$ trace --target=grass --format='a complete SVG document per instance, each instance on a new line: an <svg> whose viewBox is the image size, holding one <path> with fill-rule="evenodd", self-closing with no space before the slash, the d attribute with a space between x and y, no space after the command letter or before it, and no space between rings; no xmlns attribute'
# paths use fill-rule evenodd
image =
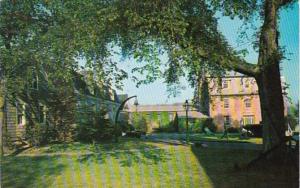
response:
<svg viewBox="0 0 300 188"><path fill-rule="evenodd" d="M262 144L262 138L251 138L253 137L245 138L240 138L239 134L229 133L228 137L228 141L226 137L221 139L221 138L223 134L221 134L217 133L217 134L210 136L203 134L199 134L193 135L191 136L191 140L198 141L209 141L226 142L241 142L257 144Z"/></svg>
<svg viewBox="0 0 300 188"><path fill-rule="evenodd" d="M240 138L240 134L238 133L228 133L228 139L226 138L221 138L223 134L224 133L216 133L213 135L208 135L201 133L191 133L189 137L191 141L205 141L224 142L241 142L245 143L262 144L262 138L254 138L250 137L246 138ZM176 139L185 140L186 138L186 134L184 133L177 134L161 133L155 133L155 136L158 138L165 138Z"/></svg>
<svg viewBox="0 0 300 188"><path fill-rule="evenodd" d="M235 170L233 167L235 163L246 163L258 155L257 151L225 149L199 148L181 145L177 146L159 143L155 143L132 139L125 139L119 143L93 144L95 145L77 143L73 144L59 144L28 150L16 156L4 156L2 162L2 186L5 187L123 187L215 187L298 187L298 183L295 175L290 172L291 168L283 168L276 166L268 165L269 168L259 167L247 171Z"/></svg>

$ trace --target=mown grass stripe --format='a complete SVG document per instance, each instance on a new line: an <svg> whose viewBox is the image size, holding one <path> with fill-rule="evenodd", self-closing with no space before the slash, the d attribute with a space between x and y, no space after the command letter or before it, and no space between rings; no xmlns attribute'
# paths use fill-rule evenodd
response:
<svg viewBox="0 0 300 188"><path fill-rule="evenodd" d="M95 160L96 160L96 156L94 154L92 157L90 167L91 165L90 169L91 167L91 175L92 183L94 184L92 184L94 188L97 188L98 185L96 184L98 184L97 179L96 165Z"/></svg>
<svg viewBox="0 0 300 188"><path fill-rule="evenodd" d="M191 164L192 164L190 153L191 155L191 152L189 148L187 152L183 152L185 153L185 157L187 162L187 166L189 177L189 185L190 187L194 187L194 179L193 179L194 177L193 168Z"/></svg>
<svg viewBox="0 0 300 188"><path fill-rule="evenodd" d="M120 176L120 178L121 182L120 180L121 187L125 187L126 185L125 177L126 175L124 171L124 167L123 169L120 163L120 155L118 159L116 159L117 167L117 171L118 169Z"/></svg>
<svg viewBox="0 0 300 188"><path fill-rule="evenodd" d="M187 187L191 187L190 174L190 168L189 170L190 160L189 162L186 155L187 151L183 151L185 152L181 152L182 162L183 166L184 164L184 169L183 167L184 171L183 171L185 182ZM187 149L188 146L183 146Z"/></svg>
<svg viewBox="0 0 300 188"><path fill-rule="evenodd" d="M93 167L94 175L94 179L96 187L102 187L103 182L102 179L101 168L100 170L101 163L99 163L99 158L98 160L99 155L100 154L96 155L95 156L95 157L93 161L93 165L94 169Z"/></svg>
<svg viewBox="0 0 300 188"><path fill-rule="evenodd" d="M86 160L81 162L82 163L83 171L85 177L86 183L84 184L88 187L93 187L92 184L93 183L91 171L91 157L93 156L89 155L84 157L86 157Z"/></svg>
<svg viewBox="0 0 300 188"><path fill-rule="evenodd" d="M63 184L65 188L70 187L70 186L72 183L70 180L69 176L69 172L68 165L67 161L66 161L64 156L60 156L60 162L62 166L62 168L65 168L63 172L61 172L62 177L63 181Z"/></svg>
<svg viewBox="0 0 300 188"><path fill-rule="evenodd" d="M159 187L160 184L159 184L161 181L161 176L160 176L158 168L159 168L158 165L159 167L159 163L157 163L153 161L153 163L152 161L150 166L149 164L149 169L151 178L153 181L152 180L153 184L152 184L154 188Z"/></svg>
<svg viewBox="0 0 300 188"><path fill-rule="evenodd" d="M111 155L109 154L107 155L106 156L105 171L106 177L108 181L106 182L106 186L109 187L116 187L114 186L113 186L114 174L111 167L111 159L110 161Z"/></svg>
<svg viewBox="0 0 300 188"><path fill-rule="evenodd" d="M141 152L139 152L137 153L138 161L138 169L140 173L140 179L141 187L145 188L146 184L145 186L145 173L143 168L142 159L143 161L143 156Z"/></svg>
<svg viewBox="0 0 300 188"><path fill-rule="evenodd" d="M97 162L99 171L101 178L101 186L99 187L103 187L106 188L106 184L107 184L106 182L108 178L107 179L105 167L106 160L104 156L106 155L103 155L103 164L101 160L102 159L97 158Z"/></svg>
<svg viewBox="0 0 300 188"><path fill-rule="evenodd" d="M69 174L72 187L76 187L76 182L77 182L75 178L76 174L75 176L74 164L73 157L66 157L66 159L68 166Z"/></svg>
<svg viewBox="0 0 300 188"><path fill-rule="evenodd" d="M132 181L130 181L132 186L135 187L137 186L137 182L134 170L133 169L133 165L132 167L133 163L133 160L132 160L130 155L128 153L124 154L126 155L126 160L130 161L128 163L128 167L127 167L129 174L130 180Z"/></svg>
<svg viewBox="0 0 300 188"><path fill-rule="evenodd" d="M112 165L111 165L114 175L114 180L118 180L116 181L114 181L114 186L117 187L122 187L122 181L119 181L122 177L121 176L119 165L119 163L117 159L113 156L111 158Z"/></svg>
<svg viewBox="0 0 300 188"><path fill-rule="evenodd" d="M176 147L177 148L174 148L175 161L174 159L175 164L174 164L176 171L176 178L179 179L180 187L184 187L185 183L185 180L182 174L182 169L183 167L182 162L180 156L180 152L182 151L178 150L180 149Z"/></svg>
<svg viewBox="0 0 300 188"><path fill-rule="evenodd" d="M140 153L141 157L139 163L140 163L140 167L143 173L143 186L146 187L153 187L153 181L155 181L151 175L150 176L150 172L148 162L149 162L146 158L145 156Z"/></svg>
<svg viewBox="0 0 300 188"><path fill-rule="evenodd" d="M78 183L77 183L79 187L82 186L84 186L85 182L84 180L84 176L83 176L81 171L82 171L81 165L79 161L78 162L79 158L80 157L75 157L73 158L74 162L74 168L77 175L76 179Z"/></svg>
<svg viewBox="0 0 300 188"><path fill-rule="evenodd" d="M164 154L162 158L160 161L163 175L162 178L163 176L163 187L170 187L171 184L172 186L172 182L169 180L173 177L170 177L169 168L168 163L170 159L168 155ZM168 151L166 150L164 150L161 152L168 153ZM164 155L166 155L166 159L164 156Z"/></svg>
<svg viewBox="0 0 300 188"><path fill-rule="evenodd" d="M169 187L173 187L176 182L175 176L173 163L174 159L173 155L174 153L174 147L170 147L167 151L169 155L168 156L170 157L167 161L168 178L169 182L168 180L169 184L168 183Z"/></svg>
<svg viewBox="0 0 300 188"><path fill-rule="evenodd" d="M59 181L58 183L59 179L59 176L57 176L59 175L55 176L55 178L53 182L53 187L57 188L58 186L59 188ZM53 167L55 167L56 169L57 163L57 157L55 157L52 159L53 161ZM50 158L49 156L49 160L51 160Z"/></svg>

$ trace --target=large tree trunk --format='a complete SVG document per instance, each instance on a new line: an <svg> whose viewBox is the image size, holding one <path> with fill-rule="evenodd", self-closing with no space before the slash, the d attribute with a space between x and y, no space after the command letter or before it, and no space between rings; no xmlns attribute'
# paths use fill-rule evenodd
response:
<svg viewBox="0 0 300 188"><path fill-rule="evenodd" d="M262 117L263 127L263 143L264 151L267 151L272 148L283 142L285 130L284 121L284 105L281 84L279 65L273 65L263 72L256 78L259 90L260 101Z"/></svg>
<svg viewBox="0 0 300 188"><path fill-rule="evenodd" d="M280 71L279 64L281 59L281 55L278 49L277 15L278 13L279 5L277 0L266 0L264 7L264 22L261 31L260 41L259 48L259 55L258 64L260 71L255 77L258 85L262 113L263 131L263 138L264 152L283 142L285 130L284 119L284 107L281 83Z"/></svg>

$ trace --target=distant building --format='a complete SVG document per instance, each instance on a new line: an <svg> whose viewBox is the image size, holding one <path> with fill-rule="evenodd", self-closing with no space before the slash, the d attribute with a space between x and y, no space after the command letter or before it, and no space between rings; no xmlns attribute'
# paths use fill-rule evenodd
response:
<svg viewBox="0 0 300 188"><path fill-rule="evenodd" d="M258 91L258 87L256 82L254 78L234 72L229 72L220 80L214 77L207 77L207 80L209 88L209 98L207 99L209 103L209 115L214 121L219 131L223 130L224 124L228 124L234 127L239 127L242 123L242 125L251 124L258 124L262 121L261 114L260 101ZM286 115L287 113L287 107L288 101L286 96L286 92L284 92L284 109ZM282 77L283 85L285 83Z"/></svg>
<svg viewBox="0 0 300 188"><path fill-rule="evenodd" d="M129 118L129 123L136 127L140 126L137 124L147 124L147 132L151 132L158 128L164 128L169 126L173 126L173 124L176 112L179 120L179 125L181 129L185 129L186 111L182 103L176 103L174 104L169 104L147 105L139 105L135 106L133 105L129 105L127 110ZM194 124L198 124L201 119L207 118L207 116L199 112L194 108L190 108L188 112L189 126L192 128Z"/></svg>

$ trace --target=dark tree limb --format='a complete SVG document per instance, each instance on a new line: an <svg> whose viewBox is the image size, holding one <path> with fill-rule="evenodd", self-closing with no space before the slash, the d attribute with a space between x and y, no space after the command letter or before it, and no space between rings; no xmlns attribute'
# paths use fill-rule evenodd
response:
<svg viewBox="0 0 300 188"><path fill-rule="evenodd" d="M279 8L283 6L287 5L291 3L296 2L296 0L279 0Z"/></svg>

